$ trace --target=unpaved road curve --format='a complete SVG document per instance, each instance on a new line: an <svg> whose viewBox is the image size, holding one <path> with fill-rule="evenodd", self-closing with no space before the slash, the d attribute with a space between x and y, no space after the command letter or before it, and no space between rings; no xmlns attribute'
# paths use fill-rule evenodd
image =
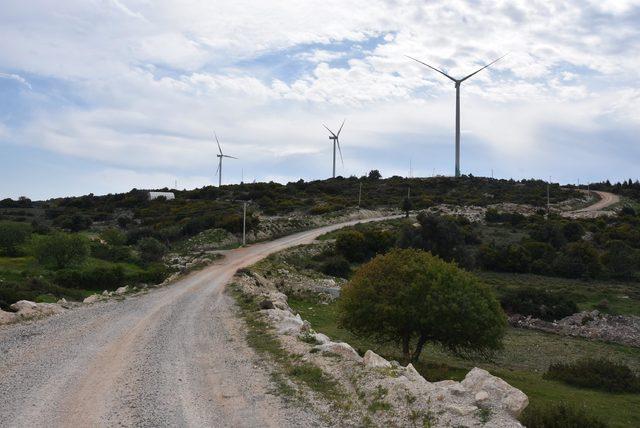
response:
<svg viewBox="0 0 640 428"><path fill-rule="evenodd" d="M600 211L606 208L619 202L621 198L617 195L609 192L599 191L590 191L597 194L600 198L600 200L593 204L580 210L576 210L577 213L583 212L587 212Z"/></svg>
<svg viewBox="0 0 640 428"><path fill-rule="evenodd" d="M14 427L163 426L306 426L323 425L314 415L286 404L281 398L269 393L268 371L256 365L257 358L245 343L241 323L235 318L233 301L222 291L237 269L250 265L269 254L291 246L310 242L319 235L357 221L307 231L272 241L230 251L224 259L167 287L121 301L111 301L82 307L64 314L30 323L0 327L0 426Z"/></svg>

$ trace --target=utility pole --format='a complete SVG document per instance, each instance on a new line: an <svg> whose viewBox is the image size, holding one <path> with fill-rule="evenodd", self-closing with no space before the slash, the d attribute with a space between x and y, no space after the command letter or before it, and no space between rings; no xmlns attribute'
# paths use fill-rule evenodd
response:
<svg viewBox="0 0 640 428"><path fill-rule="evenodd" d="M551 176L549 176L549 179L547 183L547 216L549 216L550 210L550 186Z"/></svg>
<svg viewBox="0 0 640 428"><path fill-rule="evenodd" d="M407 193L407 198L410 199L410 186L408 186Z"/></svg>
<svg viewBox="0 0 640 428"><path fill-rule="evenodd" d="M359 209L361 204L362 188L362 182L360 182L359 185L358 203L358 207Z"/></svg>
<svg viewBox="0 0 640 428"><path fill-rule="evenodd" d="M491 169L491 177L493 180L494 176L494 171L495 170Z"/></svg>
<svg viewBox="0 0 640 428"><path fill-rule="evenodd" d="M244 202L243 205L243 232L242 245L245 246L246 244L246 216L247 202Z"/></svg>

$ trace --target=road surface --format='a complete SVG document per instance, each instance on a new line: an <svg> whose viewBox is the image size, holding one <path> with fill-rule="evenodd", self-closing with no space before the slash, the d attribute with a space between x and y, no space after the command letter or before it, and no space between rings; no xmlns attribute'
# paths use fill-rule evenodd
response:
<svg viewBox="0 0 640 428"><path fill-rule="evenodd" d="M596 193L600 198L600 200L593 204L580 210L576 210L575 212L586 212L601 211L608 207L617 203L620 201L620 197L617 195L609 192L599 191L591 191L592 193Z"/></svg>
<svg viewBox="0 0 640 428"><path fill-rule="evenodd" d="M251 265L271 253L293 246L310 242L320 234L357 222L353 221L300 233L272 241L229 251L225 258L166 287L120 301L110 301L84 306L61 315L29 323L0 327L0 425L9 427L178 426L322 426L316 416L286 403L276 395L268 393L270 386L268 371L245 343L241 323L234 315L233 301L222 291L238 268Z"/></svg>

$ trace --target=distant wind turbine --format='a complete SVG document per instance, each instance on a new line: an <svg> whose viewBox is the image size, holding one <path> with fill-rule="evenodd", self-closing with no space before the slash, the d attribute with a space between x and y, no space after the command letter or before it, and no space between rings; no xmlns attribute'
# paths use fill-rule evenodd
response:
<svg viewBox="0 0 640 428"><path fill-rule="evenodd" d="M336 134L324 124L323 125L330 133L329 139L333 141L333 179L336 175L336 146L337 146L340 156L343 167L344 165L339 140L339 136L346 120L345 118Z"/></svg>
<svg viewBox="0 0 640 428"><path fill-rule="evenodd" d="M219 154L215 155L219 158L218 168L216 172L219 176L219 187L221 186L222 180L222 164L223 158L227 158L238 159L238 158L231 156L223 154L218 138L215 132L214 133L214 134L217 144L219 150Z"/></svg>
<svg viewBox="0 0 640 428"><path fill-rule="evenodd" d="M417 59L407 55L408 58L413 60L441 74L454 82L456 90L456 124L455 147L455 153L456 157L455 162L455 177L460 177L460 87L461 83L488 67L505 57L508 53L493 61L470 74L460 79L456 79L450 76L441 70L436 68Z"/></svg>

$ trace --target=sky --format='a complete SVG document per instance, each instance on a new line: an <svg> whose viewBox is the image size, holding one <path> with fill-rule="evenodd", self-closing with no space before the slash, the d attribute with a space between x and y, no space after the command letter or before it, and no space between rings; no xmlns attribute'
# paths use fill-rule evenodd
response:
<svg viewBox="0 0 640 428"><path fill-rule="evenodd" d="M451 81L404 56L408 54L460 78L508 52L507 57L463 83L461 92L462 174L511 178L542 178L564 183L638 178L640 158L640 0L489 1L317 0L293 1L133 0L0 0L0 198L24 196L37 199L71 195L115 193L137 188L193 188L217 183L215 130L226 153L240 159L225 159L222 182L319 180L331 176L332 147L323 123L334 129L346 118L341 140L344 165L338 159L337 174L359 176L378 168L383 176L408 175L411 164L413 176L452 175L454 170L455 89Z"/></svg>

